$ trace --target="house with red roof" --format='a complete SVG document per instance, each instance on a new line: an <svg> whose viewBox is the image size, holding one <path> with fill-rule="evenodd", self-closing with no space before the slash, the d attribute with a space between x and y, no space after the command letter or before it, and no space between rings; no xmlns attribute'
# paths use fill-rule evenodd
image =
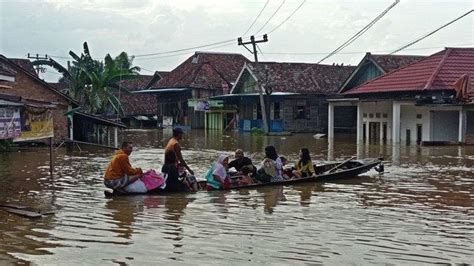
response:
<svg viewBox="0 0 474 266"><path fill-rule="evenodd" d="M264 92L264 103L270 132L325 132L327 128L327 96L336 94L341 85L356 67L337 65L332 65L297 63L261 62L257 64L249 62L242 69L237 80L229 94L215 97L213 99L224 99L225 105L236 106L238 111L236 118L239 131L249 131L255 127L263 129L263 124L260 95L257 80Z"/></svg>
<svg viewBox="0 0 474 266"><path fill-rule="evenodd" d="M170 72L152 88L136 91L135 94L151 94L157 96L158 106L158 121L162 123L165 121L172 121L173 125L180 125L195 128L205 128L205 112L214 112L208 108L199 108L202 106L209 106L209 98L212 96L226 94L233 85L239 74L244 64L250 60L240 54L228 53L206 52L196 52L190 57Z"/></svg>
<svg viewBox="0 0 474 266"><path fill-rule="evenodd" d="M404 143L408 144L421 143L465 143L474 133L474 107L472 86L474 73L474 48L447 48L442 51L394 70L362 84L341 90L341 98L330 100L328 115L330 127L327 133L331 139L334 135L334 108L338 103L347 102L357 106L357 143L383 142L390 141L394 144Z"/></svg>
<svg viewBox="0 0 474 266"><path fill-rule="evenodd" d="M401 55L391 55L366 53L349 77L344 81L338 91L339 95L329 100L333 109L334 117L331 121L334 121L333 127L335 132L344 133L352 133L356 131L357 121L357 102L338 101L339 96L344 92L361 85L367 82L397 69L425 58L425 56Z"/></svg>

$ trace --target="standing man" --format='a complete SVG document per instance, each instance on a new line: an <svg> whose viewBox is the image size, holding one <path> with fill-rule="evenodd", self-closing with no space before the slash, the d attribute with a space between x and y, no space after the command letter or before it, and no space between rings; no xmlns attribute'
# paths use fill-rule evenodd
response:
<svg viewBox="0 0 474 266"><path fill-rule="evenodd" d="M165 148L165 154L169 151L174 151L179 165L185 167L191 175L194 175L194 173L186 163L184 159L183 158L181 151L181 147L179 141L183 139L183 135L184 133L182 129L180 128L174 128L173 131L173 136L168 142ZM165 157L165 164L167 163Z"/></svg>
<svg viewBox="0 0 474 266"><path fill-rule="evenodd" d="M228 165L229 169L233 167L239 172L240 172L241 168L245 166L251 166L252 171L250 172L254 172L255 167L254 167L250 158L244 156L244 153L242 149L237 149L235 152L235 160L231 161Z"/></svg>
<svg viewBox="0 0 474 266"><path fill-rule="evenodd" d="M113 158L108 167L104 176L104 183L106 187L113 189L122 189L138 180L142 176L143 172L141 168L133 168L129 161L129 157L133 150L133 144L130 142L122 142L121 149L116 152Z"/></svg>

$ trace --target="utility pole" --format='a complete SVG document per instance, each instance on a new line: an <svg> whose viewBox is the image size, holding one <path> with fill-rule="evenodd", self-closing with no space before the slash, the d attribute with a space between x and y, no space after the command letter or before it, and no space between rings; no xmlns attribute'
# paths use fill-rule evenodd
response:
<svg viewBox="0 0 474 266"><path fill-rule="evenodd" d="M28 60L29 59L43 60L47 60L48 59L48 55L41 56L38 54L31 56L29 52L27 55ZM39 65L35 66L38 77L41 71L42 74L43 73L46 71L46 68L43 67Z"/></svg>
<svg viewBox="0 0 474 266"><path fill-rule="evenodd" d="M259 40L255 40L255 38L253 35L250 37L250 41L244 42L242 41L242 37L238 37L238 46L243 45L248 51L254 55L255 63L255 70L257 78L256 82L257 84L256 85L258 89L260 101L262 118L263 120L264 130L267 135L269 131L269 129L267 119L267 114L264 100L262 87L258 79L258 64L257 43L267 42L268 41L267 34L263 34L263 39ZM247 44L252 44L253 50L254 51L252 51L245 46Z"/></svg>

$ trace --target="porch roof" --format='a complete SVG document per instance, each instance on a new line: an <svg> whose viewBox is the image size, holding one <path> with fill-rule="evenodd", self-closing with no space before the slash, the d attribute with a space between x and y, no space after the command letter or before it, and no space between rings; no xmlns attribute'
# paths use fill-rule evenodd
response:
<svg viewBox="0 0 474 266"><path fill-rule="evenodd" d="M83 112L77 111L73 114L76 115L81 116L95 121L99 124L116 127L123 128L127 128L127 126L125 124L108 119L95 115Z"/></svg>
<svg viewBox="0 0 474 266"><path fill-rule="evenodd" d="M210 97L210 99L215 100L222 100L231 98L244 97L259 97L259 93L241 93L239 94L229 94L221 95ZM301 95L300 93L286 92L275 92L269 95L268 95L264 93L263 96L266 97L270 96L271 97L291 96L294 95Z"/></svg>

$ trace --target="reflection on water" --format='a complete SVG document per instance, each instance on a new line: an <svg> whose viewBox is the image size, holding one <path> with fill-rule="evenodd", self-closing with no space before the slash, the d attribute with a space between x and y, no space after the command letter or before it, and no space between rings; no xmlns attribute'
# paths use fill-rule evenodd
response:
<svg viewBox="0 0 474 266"><path fill-rule="evenodd" d="M236 134L223 135L217 132L191 131L183 142L184 154L197 174L202 176L221 152L232 154L236 148L243 148L256 163L263 158L263 148L271 143L291 161L296 161L300 147L309 148L315 161L346 159L353 156L360 158L382 156L387 160L385 173L381 176L373 170L359 178L327 183L300 184L286 187L279 186L237 191L188 194L158 195L106 198L103 193L102 174L113 152L90 149L81 152L66 153L62 148L56 152L55 177L49 177L47 150L41 150L0 154L0 202L11 202L42 209L55 209L56 214L36 220L31 220L0 211L0 265L9 262L32 262L40 264L133 264L181 262L192 264L224 259L226 263L293 263L368 264L469 263L474 260L473 185L474 147L418 147L374 145L356 147L354 136L342 136L333 143L304 134L284 137L254 137ZM170 131L150 130L126 131L126 138L136 142L137 149L131 157L132 163L145 169L150 168L160 169L163 162L163 146L171 135Z"/></svg>

